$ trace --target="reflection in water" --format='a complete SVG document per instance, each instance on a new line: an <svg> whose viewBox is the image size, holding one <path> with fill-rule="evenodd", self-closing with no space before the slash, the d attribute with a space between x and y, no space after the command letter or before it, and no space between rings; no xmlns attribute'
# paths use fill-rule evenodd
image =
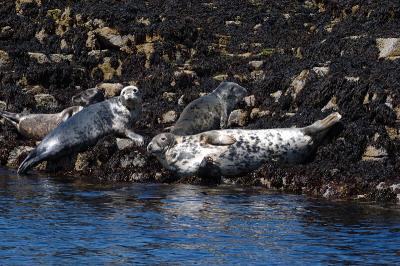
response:
<svg viewBox="0 0 400 266"><path fill-rule="evenodd" d="M69 178L51 178L43 176L29 177L19 177L0 169L0 262L7 264L64 264L83 263L98 264L111 263L124 264L138 262L149 264L276 264L280 263L297 265L312 264L364 264L368 263L393 264L399 261L400 241L400 211L395 208L383 208L350 203L334 203L308 199L301 196L276 194L259 188L220 187L215 188L183 185L119 184L100 185Z"/></svg>

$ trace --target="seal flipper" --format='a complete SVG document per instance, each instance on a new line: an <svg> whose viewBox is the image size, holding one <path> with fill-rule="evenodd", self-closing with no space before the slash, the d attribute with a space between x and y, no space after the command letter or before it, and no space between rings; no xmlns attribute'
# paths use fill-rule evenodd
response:
<svg viewBox="0 0 400 266"><path fill-rule="evenodd" d="M313 136L322 135L325 133L333 126L338 122L339 122L342 116L337 112L336 112L329 115L325 118L321 120L319 120L315 122L311 125L303 128L302 130L306 135Z"/></svg>
<svg viewBox="0 0 400 266"><path fill-rule="evenodd" d="M231 136L226 134L222 134L216 131L211 131L203 133L202 133L200 137L200 142L203 144L208 144L218 146L226 146L234 144L236 141L236 139L235 138Z"/></svg>
<svg viewBox="0 0 400 266"><path fill-rule="evenodd" d="M27 171L33 167L38 164L46 158L46 154L44 153L38 155L38 153L36 149L29 154L21 164L18 169L17 172L19 175L22 174L26 173Z"/></svg>
<svg viewBox="0 0 400 266"><path fill-rule="evenodd" d="M221 175L221 173L219 167L216 165L211 157L208 156L203 158L202 162L201 162L197 171L197 175L200 177L206 178L213 177L220 177Z"/></svg>
<svg viewBox="0 0 400 266"><path fill-rule="evenodd" d="M76 109L75 107L70 107L64 110L63 109L62 117L63 118L61 118L63 122L64 122L71 117L82 110L83 108L84 107L80 106Z"/></svg>
<svg viewBox="0 0 400 266"><path fill-rule="evenodd" d="M5 111L0 111L0 116L1 116L11 123L16 127L18 127L18 123L20 122L20 118L19 114L9 112Z"/></svg>

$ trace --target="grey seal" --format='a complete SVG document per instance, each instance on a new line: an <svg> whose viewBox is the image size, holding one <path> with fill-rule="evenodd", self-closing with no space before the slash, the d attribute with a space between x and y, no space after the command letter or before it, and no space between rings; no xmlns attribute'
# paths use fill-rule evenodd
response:
<svg viewBox="0 0 400 266"><path fill-rule="evenodd" d="M79 106L72 106L58 113L52 114L23 114L13 113L5 111L0 111L0 116L4 117L8 121L14 126L15 126L19 133L28 139L41 140L61 123L65 121L83 109L83 107Z"/></svg>
<svg viewBox="0 0 400 266"><path fill-rule="evenodd" d="M175 125L170 128L170 133L177 135L191 135L214 129L226 128L227 126L229 115L237 103L241 101L247 94L247 90L234 82L222 82L214 91L191 102L185 107Z"/></svg>
<svg viewBox="0 0 400 266"><path fill-rule="evenodd" d="M263 163L275 161L285 163L302 163L307 159L324 138L329 129L341 119L340 113L334 113L321 120L317 121L309 126L302 128L263 129L257 130L235 129L216 130L204 132L196 135L186 136L179 136L169 133L163 133L154 137L147 147L148 152L156 156L156 157L166 169L170 170L181 176L199 175L199 173L207 172L227 176L235 176L247 173L260 167Z"/></svg>
<svg viewBox="0 0 400 266"><path fill-rule="evenodd" d="M73 105L89 106L89 105L104 101L105 97L104 98L104 93L96 87L94 88L90 88L79 93L73 96L71 100Z"/></svg>
<svg viewBox="0 0 400 266"><path fill-rule="evenodd" d="M122 90L120 96L98 103L88 106L65 122L61 124L48 135L43 140L26 158L19 167L18 173L22 174L42 161L50 159L53 160L64 156L82 151L93 145L95 145L99 139L107 135L114 134L125 136L129 138L139 145L143 145L145 141L143 137L133 132L131 128L139 117L142 103L141 94L138 88L134 86L128 86Z"/></svg>

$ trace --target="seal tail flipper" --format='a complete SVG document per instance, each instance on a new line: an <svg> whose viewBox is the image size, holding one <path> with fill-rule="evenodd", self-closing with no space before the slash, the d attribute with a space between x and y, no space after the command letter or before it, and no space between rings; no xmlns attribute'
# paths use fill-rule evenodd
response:
<svg viewBox="0 0 400 266"><path fill-rule="evenodd" d="M19 175L22 174L26 173L27 171L36 165L40 162L45 158L45 155L43 154L37 156L37 150L35 149L29 154L21 164L18 169L17 172Z"/></svg>
<svg viewBox="0 0 400 266"><path fill-rule="evenodd" d="M17 126L20 120L19 114L9 112L5 111L0 111L0 116L1 116L11 123L15 126Z"/></svg>
<svg viewBox="0 0 400 266"><path fill-rule="evenodd" d="M315 122L311 125L304 128L303 129L304 134L311 136L318 135L322 134L326 132L333 126L338 122L339 122L342 116L337 112L336 112L329 115L325 118L321 120L319 120Z"/></svg>

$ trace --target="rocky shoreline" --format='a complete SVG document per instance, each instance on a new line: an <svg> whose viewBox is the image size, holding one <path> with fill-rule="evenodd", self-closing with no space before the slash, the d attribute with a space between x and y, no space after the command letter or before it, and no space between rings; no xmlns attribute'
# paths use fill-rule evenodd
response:
<svg viewBox="0 0 400 266"><path fill-rule="evenodd" d="M18 0L2 2L0 9L0 108L14 112L43 113L57 112L71 105L71 97L81 91L98 85L108 98L117 95L124 85L135 84L144 92L143 117L136 127L138 132L148 136L148 140L174 122L187 103L214 88L223 80L234 81L249 89L251 96L230 116L231 127L262 128L304 126L334 111L339 111L343 116L342 123L307 164L294 166L267 164L254 173L236 179L204 180L194 177L179 180L164 170L154 158L147 155L144 149L135 147L130 141L113 137L103 138L96 146L63 164L71 167L61 173L96 178L101 181L157 182L203 184L233 183L264 186L290 192L301 193L333 199L346 198L387 202L400 200L400 31L400 5L397 0L378 3L359 1L244 1L87 1L73 4L62 1ZM0 166L15 168L37 143L25 139L9 124L0 119ZM39 169L60 173L59 166L40 165Z"/></svg>

